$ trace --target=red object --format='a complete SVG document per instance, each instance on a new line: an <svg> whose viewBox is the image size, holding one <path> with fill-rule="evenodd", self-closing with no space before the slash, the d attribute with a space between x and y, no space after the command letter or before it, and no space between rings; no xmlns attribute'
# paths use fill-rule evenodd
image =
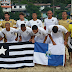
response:
<svg viewBox="0 0 72 72"><path fill-rule="evenodd" d="M11 6L0 6L3 8L11 8Z"/></svg>
<svg viewBox="0 0 72 72"><path fill-rule="evenodd" d="M46 26L44 26L45 31L46 30Z"/></svg>

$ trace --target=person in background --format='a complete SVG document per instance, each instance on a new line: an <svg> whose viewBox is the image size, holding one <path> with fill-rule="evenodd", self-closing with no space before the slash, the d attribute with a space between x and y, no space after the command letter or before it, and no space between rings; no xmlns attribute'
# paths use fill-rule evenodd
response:
<svg viewBox="0 0 72 72"><path fill-rule="evenodd" d="M5 12L4 17L6 18L1 22L0 26L3 28L5 28L5 23L9 22L10 23L10 27L14 27L12 26L16 24L16 21L14 19L10 19L10 16L8 12Z"/></svg>
<svg viewBox="0 0 72 72"><path fill-rule="evenodd" d="M22 12L20 12L19 17L21 19L17 20L16 24L16 28L20 28L19 29L21 28L21 24L26 24L24 25L28 26L28 19L27 21L24 17L24 13Z"/></svg>
<svg viewBox="0 0 72 72"><path fill-rule="evenodd" d="M51 10L50 10L48 11L47 12L47 16L48 16L44 21L44 28L47 32L48 31L48 27L51 25L58 25L58 21L57 18L51 16L53 15L53 14Z"/></svg>
<svg viewBox="0 0 72 72"><path fill-rule="evenodd" d="M59 25L62 25L63 26L68 30L69 25L71 21L70 19L67 19L67 15L68 16L66 11L62 12L62 18L63 19L59 20Z"/></svg>
<svg viewBox="0 0 72 72"><path fill-rule="evenodd" d="M29 21L29 27L33 28L32 27L33 25L37 25L39 27L44 27L42 25L42 21L38 19L37 18L37 13L33 13L32 16L33 19Z"/></svg>
<svg viewBox="0 0 72 72"><path fill-rule="evenodd" d="M71 67L72 67L72 47L71 47L72 46L72 22L69 24L69 27L68 27L69 29L68 29L68 33L66 34L66 36L65 36L65 42L64 43L66 45L68 44L69 45L68 50L70 52L70 63L71 63ZM69 40L68 40L69 39ZM68 41L68 42L67 42Z"/></svg>
<svg viewBox="0 0 72 72"><path fill-rule="evenodd" d="M62 25L63 26L68 30L69 25L72 21L72 20L67 18L67 16L68 16L66 11L63 11L62 14L62 18L63 19L59 20L59 25ZM71 49L67 47L70 47L67 45L65 46L68 48L69 55L69 61L70 59L70 50L69 49ZM65 36L66 36L64 33L64 38L65 40Z"/></svg>

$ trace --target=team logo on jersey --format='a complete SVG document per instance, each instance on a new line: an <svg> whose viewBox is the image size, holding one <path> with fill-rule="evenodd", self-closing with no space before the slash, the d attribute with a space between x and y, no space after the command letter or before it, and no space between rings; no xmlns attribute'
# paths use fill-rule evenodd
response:
<svg viewBox="0 0 72 72"><path fill-rule="evenodd" d="M61 32L59 29L58 32Z"/></svg>
<svg viewBox="0 0 72 72"><path fill-rule="evenodd" d="M26 33L28 34L30 32L27 31Z"/></svg>
<svg viewBox="0 0 72 72"><path fill-rule="evenodd" d="M53 19L52 21L54 21Z"/></svg>
<svg viewBox="0 0 72 72"><path fill-rule="evenodd" d="M26 23L25 21L24 23Z"/></svg>
<svg viewBox="0 0 72 72"><path fill-rule="evenodd" d="M38 33L41 34L41 32Z"/></svg>
<svg viewBox="0 0 72 72"><path fill-rule="evenodd" d="M10 33L13 34L13 32Z"/></svg>
<svg viewBox="0 0 72 72"><path fill-rule="evenodd" d="M69 22L68 20L67 23Z"/></svg>
<svg viewBox="0 0 72 72"><path fill-rule="evenodd" d="M39 21L36 22L39 23Z"/></svg>
<svg viewBox="0 0 72 72"><path fill-rule="evenodd" d="M12 21L9 22L12 23Z"/></svg>

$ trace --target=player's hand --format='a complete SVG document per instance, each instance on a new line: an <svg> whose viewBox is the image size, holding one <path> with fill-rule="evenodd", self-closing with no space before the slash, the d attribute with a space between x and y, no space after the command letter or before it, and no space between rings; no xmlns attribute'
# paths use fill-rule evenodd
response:
<svg viewBox="0 0 72 72"><path fill-rule="evenodd" d="M7 42L7 39L6 39L3 41Z"/></svg>
<svg viewBox="0 0 72 72"><path fill-rule="evenodd" d="M17 36L15 40L16 40L17 42L18 38Z"/></svg>
<svg viewBox="0 0 72 72"><path fill-rule="evenodd" d="M29 42L32 42L32 39L30 39Z"/></svg>
<svg viewBox="0 0 72 72"><path fill-rule="evenodd" d="M45 42L46 41L42 42L45 43Z"/></svg>
<svg viewBox="0 0 72 72"><path fill-rule="evenodd" d="M54 43L53 41L53 45L56 45L55 41Z"/></svg>
<svg viewBox="0 0 72 72"><path fill-rule="evenodd" d="M35 43L34 39L32 39L32 43Z"/></svg>
<svg viewBox="0 0 72 72"><path fill-rule="evenodd" d="M64 45L67 45L67 42L65 40Z"/></svg>
<svg viewBox="0 0 72 72"><path fill-rule="evenodd" d="M18 41L21 42L23 40L21 39Z"/></svg>

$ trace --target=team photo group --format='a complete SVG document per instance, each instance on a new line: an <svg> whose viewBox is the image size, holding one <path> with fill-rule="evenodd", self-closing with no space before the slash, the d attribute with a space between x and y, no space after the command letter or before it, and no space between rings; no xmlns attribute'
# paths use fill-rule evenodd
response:
<svg viewBox="0 0 72 72"><path fill-rule="evenodd" d="M32 16L33 19L29 20L29 21L25 18L24 17L24 13L22 12L20 12L19 17L20 19L16 21L14 19L10 19L10 16L8 12L5 12L4 15L5 19L1 22L0 26L2 29L0 32L0 43L15 43L24 42L28 42L37 43L35 42L39 43L44 44L48 45L46 44L51 44L55 47L57 45L61 45L61 44L65 46L66 49L67 47L69 54L70 66L72 66L72 21L71 19L67 19L67 13L66 11L62 12L62 18L63 19L59 20L55 17L52 17L53 14L51 10L49 10L48 12L47 10L47 15L48 17L44 19L44 23L39 19L37 19L37 13L33 13ZM64 59L65 61L63 66L67 64L65 64L66 62L66 53L65 55L65 59ZM38 51L39 53L40 49L39 51L35 49L37 53ZM47 61L51 63L50 60L50 59ZM38 54L33 53L36 55ZM36 63L38 62L33 62ZM48 58L50 58L49 56Z"/></svg>

